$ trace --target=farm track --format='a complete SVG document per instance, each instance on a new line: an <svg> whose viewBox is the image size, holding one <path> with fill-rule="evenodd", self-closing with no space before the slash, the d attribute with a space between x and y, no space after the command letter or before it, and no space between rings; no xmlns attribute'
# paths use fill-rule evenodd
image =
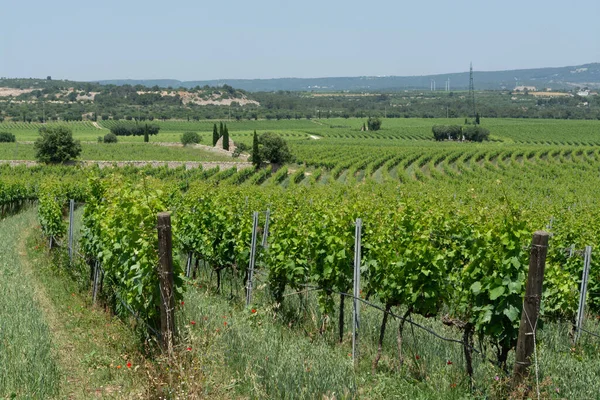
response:
<svg viewBox="0 0 600 400"><path fill-rule="evenodd" d="M0 245L0 398L28 398L33 393L37 394L36 398L55 397L58 392L60 372L47 317L44 313L38 287L32 283L35 278L26 265L26 252L24 246L25 239L36 224L35 218L36 214L34 208L8 216L3 215L0 221L0 234L2 238Z"/></svg>
<svg viewBox="0 0 600 400"><path fill-rule="evenodd" d="M90 308L87 299L88 292L84 292L84 298L73 291L76 285L64 274L51 269L50 265L52 261L45 250L35 251L31 249L35 244L40 245L37 229L36 211L32 209L21 213L26 220L26 228L15 233L15 245L19 258L22 274L32 288L34 299L41 312L48 327L52 348L51 353L59 369L58 398L73 399L105 398L145 398L148 393L145 381L147 372L145 368L128 371L128 376L119 375L119 368L127 368L119 354L126 354L131 361L142 358L130 347L133 334L118 321L113 321L112 317L101 309ZM112 359L115 364L106 365L104 359ZM121 336L125 332L129 336L126 340ZM123 365L117 369L117 364Z"/></svg>
<svg viewBox="0 0 600 400"><path fill-rule="evenodd" d="M73 354L76 354L77 350L70 340L71 335L67 330L62 322L62 320L47 292L34 270L33 265L39 265L40 260L35 259L29 260L26 244L29 236L34 234L33 229L30 228L19 233L18 246L18 250L23 271L34 288L35 298L44 315L49 328L54 346L54 352L64 376L61 380L61 391L67 398L75 398L75 393L78 392L79 388L88 386L87 378L89 375L79 370L77 363L73 362ZM33 213L28 213L31 227L36 226L36 222Z"/></svg>

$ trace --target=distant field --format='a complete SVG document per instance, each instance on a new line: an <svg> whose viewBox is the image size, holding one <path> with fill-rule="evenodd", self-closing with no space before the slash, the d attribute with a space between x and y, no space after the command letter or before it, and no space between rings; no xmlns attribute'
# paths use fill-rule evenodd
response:
<svg viewBox="0 0 600 400"><path fill-rule="evenodd" d="M348 118L333 118L317 120L292 120L226 121L232 138L240 142L250 143L255 129L259 134L268 131L277 133L289 140L310 140L310 135L336 140L379 139L396 140L432 140L431 127L437 124L464 124L464 118L452 119L383 119L382 130L375 132L361 132L360 128L367 119ZM581 145L600 144L600 121L594 120L507 119L483 119L482 125L491 131L491 140L512 143L550 144L570 144ZM182 133L192 131L200 133L202 144L211 144L214 121L151 121L162 128L157 136L150 138L154 142L179 142ZM51 123L45 125L49 126L66 125L72 129L75 137L83 141L96 141L99 136L105 135L110 127L118 123L136 124L130 121L102 121L95 125L91 122ZM19 141L34 141L38 136L38 129L45 124L37 123L6 122L0 124L0 130L14 133ZM120 137L121 142L143 142L143 137Z"/></svg>
<svg viewBox="0 0 600 400"><path fill-rule="evenodd" d="M483 147L488 150L501 149L507 145L549 145L600 146L600 121L594 120L503 119L483 119L482 125L491 131L490 142L481 144L449 143L435 143L432 139L431 127L437 124L464 124L464 119L384 119L381 130L375 132L359 130L367 119L352 119L334 118L318 120L285 120L233 121L227 122L231 138L236 142L251 145L254 131L258 133L273 132L285 138L294 154L299 160L309 161L314 164L333 165L344 159L353 160L367 155L376 156L395 153L406 147L420 147L424 151L431 148L449 150L456 146ZM99 126L113 126L115 121L105 121L97 124L90 122L50 123L46 126L67 126L72 129L75 137L83 142L83 151L81 159L118 161L133 160L178 161L230 161L235 160L228 156L197 149L144 145L142 137L119 137L119 143L112 145L97 144L97 138L110 131ZM159 134L151 138L150 142L179 142L183 132L192 131L200 133L202 144L211 145L213 121L188 122L184 121L153 121L162 128ZM8 131L15 134L19 142L33 142L38 136L38 129L44 124L34 123L9 123L0 123L0 131ZM34 156L33 145L20 143L16 144L0 144L0 159L33 160ZM120 123L135 124L131 120Z"/></svg>

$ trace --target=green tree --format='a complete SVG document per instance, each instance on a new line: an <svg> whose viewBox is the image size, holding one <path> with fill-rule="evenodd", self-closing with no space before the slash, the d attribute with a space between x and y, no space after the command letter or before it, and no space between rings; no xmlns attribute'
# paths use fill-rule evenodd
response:
<svg viewBox="0 0 600 400"><path fill-rule="evenodd" d="M68 101L73 102L75 102L77 99L77 92L75 91L71 91L67 96Z"/></svg>
<svg viewBox="0 0 600 400"><path fill-rule="evenodd" d="M80 155L82 149L79 141L73 139L72 131L69 128L62 126L48 128L44 127L39 130L40 137L35 141L34 146L36 153L36 159L41 162L48 163L60 163L75 159Z"/></svg>
<svg viewBox="0 0 600 400"><path fill-rule="evenodd" d="M378 118L373 118L369 117L367 124L370 131L376 131L380 129L381 127L381 120Z"/></svg>
<svg viewBox="0 0 600 400"><path fill-rule="evenodd" d="M259 169L262 163L262 160L260 152L259 144L259 140L257 135L256 130L254 132L252 150L252 162L255 168Z"/></svg>
<svg viewBox="0 0 600 400"><path fill-rule="evenodd" d="M213 146L216 146L217 142L219 138L218 129L217 131L217 126L215 123L213 126Z"/></svg>
<svg viewBox="0 0 600 400"><path fill-rule="evenodd" d="M103 141L105 143L117 143L117 137L114 133L110 132L104 136Z"/></svg>
<svg viewBox="0 0 600 400"><path fill-rule="evenodd" d="M480 125L480 114L478 113L476 113L475 123L476 125Z"/></svg>
<svg viewBox="0 0 600 400"><path fill-rule="evenodd" d="M229 134L227 126L225 124L223 134L223 149L225 150L229 150Z"/></svg>
<svg viewBox="0 0 600 400"><path fill-rule="evenodd" d="M273 164L282 164L292 160L292 156L284 139L273 133L267 132L260 135L259 144L260 150L259 152L261 160L267 161Z"/></svg>
<svg viewBox="0 0 600 400"><path fill-rule="evenodd" d="M485 140L488 140L489 136L489 130L476 125L472 126L468 126L463 129L463 133L465 140L477 142L481 142Z"/></svg>
<svg viewBox="0 0 600 400"><path fill-rule="evenodd" d="M195 132L185 132L181 137L181 141L184 146L188 145L189 144L195 144L200 143L200 136Z"/></svg>
<svg viewBox="0 0 600 400"><path fill-rule="evenodd" d="M435 125L431 128L433 133L435 141L452 140L462 140L462 127L458 125Z"/></svg>
<svg viewBox="0 0 600 400"><path fill-rule="evenodd" d="M15 142L16 140L15 135L9 132L0 132L0 142Z"/></svg>

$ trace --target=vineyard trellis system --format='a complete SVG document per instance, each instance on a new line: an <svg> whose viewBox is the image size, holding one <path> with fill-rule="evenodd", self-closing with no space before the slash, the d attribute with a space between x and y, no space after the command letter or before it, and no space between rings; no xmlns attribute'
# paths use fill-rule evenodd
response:
<svg viewBox="0 0 600 400"><path fill-rule="evenodd" d="M370 296L380 302L384 315L412 324L411 313L431 318L441 315L442 308L465 334L461 343L469 348L474 333L498 349L496 364L505 365L507 352L515 348L525 289L526 262L530 248L524 241L532 234L531 226L547 225L538 218L531 219L526 206L519 207L507 200L494 204L486 204L475 197L445 193L439 196L412 197L373 185L281 188L275 186L261 187L147 177L136 174L104 177L90 174L88 181L49 179L35 188L6 185L3 193L12 198L38 198L38 211L43 233L58 240L68 232L64 219L64 210L69 198L84 202L82 253L89 259L96 259L124 313L132 313L150 327L158 331L160 298L156 267L159 261L156 214L167 209L173 212L174 248L189 257L184 269L174 258L175 297L181 299L186 275L194 275L193 258L202 260L218 277L225 271L247 286L249 273L263 277L276 303L284 301L286 288L296 291L314 289L322 315L333 314L335 295L363 304ZM578 236L579 218L590 210L581 202L573 202L557 213L548 228L552 233L544 292L543 319L577 321L579 290L572 292L573 283L581 289L579 252L568 249L571 242L580 245L594 236ZM269 206L268 241L256 239L256 268L251 267L252 237L265 228L254 223L252 210L264 210ZM354 293L356 237L355 218L362 218L361 247L361 287L366 293L365 300ZM597 273L589 256L589 309L596 313L598 306ZM594 333L578 322L575 329L578 333ZM404 316L394 312L397 307L405 307Z"/></svg>

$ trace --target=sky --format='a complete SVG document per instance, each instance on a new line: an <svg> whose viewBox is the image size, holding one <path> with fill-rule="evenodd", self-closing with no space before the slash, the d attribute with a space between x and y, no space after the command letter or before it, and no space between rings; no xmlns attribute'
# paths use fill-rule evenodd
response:
<svg viewBox="0 0 600 400"><path fill-rule="evenodd" d="M561 1L555 0L419 0L371 0L367 1L309 0L298 1L272 0L179 0L170 2L150 0L105 0L92 2L67 0L4 0L1 8L0 35L0 77L31 77L90 81L106 79L169 79L190 80L352 76L421 75L467 71L472 60L475 70L484 71L576 65L600 61L600 0Z"/></svg>

